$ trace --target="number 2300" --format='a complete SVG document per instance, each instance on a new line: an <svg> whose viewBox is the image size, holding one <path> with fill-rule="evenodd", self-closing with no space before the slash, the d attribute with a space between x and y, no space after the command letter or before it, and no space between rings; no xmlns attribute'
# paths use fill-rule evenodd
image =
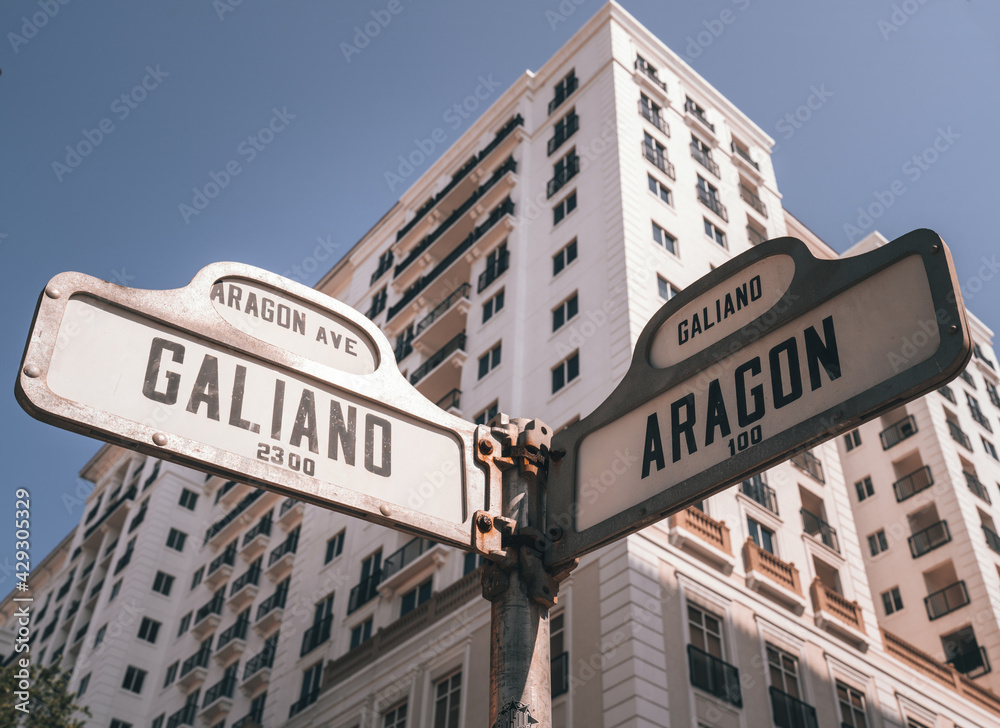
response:
<svg viewBox="0 0 1000 728"><path fill-rule="evenodd" d="M258 443L257 459L279 465L283 465L296 472L300 471L312 477L315 473L315 462L309 458L304 458L294 452L287 452L281 447L271 445L267 443Z"/></svg>

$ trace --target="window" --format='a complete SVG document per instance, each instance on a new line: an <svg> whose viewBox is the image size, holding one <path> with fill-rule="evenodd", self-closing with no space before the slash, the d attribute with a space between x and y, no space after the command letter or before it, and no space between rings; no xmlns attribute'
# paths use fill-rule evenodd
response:
<svg viewBox="0 0 1000 728"><path fill-rule="evenodd" d="M643 93L640 93L640 99L639 106L640 114L657 128L669 136L669 130L662 116L662 108Z"/></svg>
<svg viewBox="0 0 1000 728"><path fill-rule="evenodd" d="M558 192L571 179L579 172L580 166L580 160L574 148L553 164L553 177L547 182L547 198L550 198Z"/></svg>
<svg viewBox="0 0 1000 728"><path fill-rule="evenodd" d="M138 637L141 639L154 644L156 641L161 623L144 616L139 627Z"/></svg>
<svg viewBox="0 0 1000 728"><path fill-rule="evenodd" d="M902 609L903 604L898 586L893 588L881 594L884 609L887 616Z"/></svg>
<svg viewBox="0 0 1000 728"><path fill-rule="evenodd" d="M163 728L164 723L165 719L165 713L162 713L158 716L157 716L151 724L151 728Z"/></svg>
<svg viewBox="0 0 1000 728"><path fill-rule="evenodd" d="M192 576L191 590L195 589L201 582L204 575L205 567L203 566L196 570Z"/></svg>
<svg viewBox="0 0 1000 728"><path fill-rule="evenodd" d="M505 293L504 289L501 289L493 296L482 305L482 322L485 323L489 320L502 309L504 305Z"/></svg>
<svg viewBox="0 0 1000 728"><path fill-rule="evenodd" d="M665 300L670 300L680 292L678 288L661 276L657 275L658 287L658 292L660 297Z"/></svg>
<svg viewBox="0 0 1000 728"><path fill-rule="evenodd" d="M140 669L130 665L126 670L122 686L125 689L138 694L141 693L144 680L146 675L146 671Z"/></svg>
<svg viewBox="0 0 1000 728"><path fill-rule="evenodd" d="M485 354L479 357L478 364L478 378L481 379L494 369L499 366L501 359L501 343L499 343Z"/></svg>
<svg viewBox="0 0 1000 728"><path fill-rule="evenodd" d="M197 494L185 488L183 488L181 493L179 505L193 511L195 509L198 498Z"/></svg>
<svg viewBox="0 0 1000 728"><path fill-rule="evenodd" d="M672 192L657 179L651 175L648 175L648 186L650 191L668 205L672 205Z"/></svg>
<svg viewBox="0 0 1000 728"><path fill-rule="evenodd" d="M798 678L798 659L786 651L767 643L766 650L771 686L780 691L797 699L801 699Z"/></svg>
<svg viewBox="0 0 1000 728"><path fill-rule="evenodd" d="M577 208L577 199L576 192L574 191L557 204L553 209L553 225L557 224L565 217Z"/></svg>
<svg viewBox="0 0 1000 728"><path fill-rule="evenodd" d="M324 564L330 563L331 561L342 553L346 531L342 530L332 538L327 541L326 548L325 559Z"/></svg>
<svg viewBox="0 0 1000 728"><path fill-rule="evenodd" d="M187 534L171 527L168 534L167 545L168 547L178 551L183 551L187 536Z"/></svg>
<svg viewBox="0 0 1000 728"><path fill-rule="evenodd" d="M574 380L579 376L579 352L577 351L552 369L552 393L554 394L563 388L565 385Z"/></svg>
<svg viewBox="0 0 1000 728"><path fill-rule="evenodd" d="M91 676L91 672L81 678L76 695L77 699L78 698L84 695L89 685L89 681Z"/></svg>
<svg viewBox="0 0 1000 728"><path fill-rule="evenodd" d="M299 700L293 707L293 715L316 701L319 695L321 683L323 663L321 661L304 671ZM297 706L298 710L294 710Z"/></svg>
<svg viewBox="0 0 1000 728"><path fill-rule="evenodd" d="M985 386L990 400L995 406L1000 407L1000 392L998 392L997 388L993 383L988 380L985 381Z"/></svg>
<svg viewBox="0 0 1000 728"><path fill-rule="evenodd" d="M477 292L482 292L503 273L509 268L509 255L507 243L508 242L504 241L490 252L486 257L486 261L484 270L479 276L478 281Z"/></svg>
<svg viewBox="0 0 1000 728"><path fill-rule="evenodd" d="M165 688L172 684L176 678L179 666L179 661L176 661L168 666L163 686Z"/></svg>
<svg viewBox="0 0 1000 728"><path fill-rule="evenodd" d="M722 618L710 612L689 604L687 609L690 644L700 650L721 660L724 656L723 653Z"/></svg>
<svg viewBox="0 0 1000 728"><path fill-rule="evenodd" d="M485 425L497 415L499 411L498 404L498 400L494 400L489 406L477 414L474 419L475 424L480 425Z"/></svg>
<svg viewBox="0 0 1000 728"><path fill-rule="evenodd" d="M775 554L775 535L774 531L764 526L751 517L747 517L749 536L757 546L771 554Z"/></svg>
<svg viewBox="0 0 1000 728"><path fill-rule="evenodd" d="M101 644L106 633L107 625L105 624L100 627L95 634L93 646L96 647Z"/></svg>
<svg viewBox="0 0 1000 728"><path fill-rule="evenodd" d="M861 445L860 431L856 429L844 435L845 448L848 452Z"/></svg>
<svg viewBox="0 0 1000 728"><path fill-rule="evenodd" d="M432 594L432 579L428 578L426 581L404 593L401 599L401 608L400 617L404 616L429 600Z"/></svg>
<svg viewBox="0 0 1000 728"><path fill-rule="evenodd" d="M373 619L369 618L358 625L351 630L350 647L352 650L371 638Z"/></svg>
<svg viewBox="0 0 1000 728"><path fill-rule="evenodd" d="M383 728L406 728L407 708L407 703L403 703L385 713L383 719Z"/></svg>
<svg viewBox="0 0 1000 728"><path fill-rule="evenodd" d="M468 552L464 554L463 576L475 570L481 566L483 562L483 555L474 553Z"/></svg>
<svg viewBox="0 0 1000 728"><path fill-rule="evenodd" d="M985 451L989 455L995 460L1000 460L1000 458L994 445L989 441L985 437L981 436L981 440Z"/></svg>
<svg viewBox="0 0 1000 728"><path fill-rule="evenodd" d="M385 309L387 300L387 287L383 286L380 290L373 295L371 304L366 316L371 320Z"/></svg>
<svg viewBox="0 0 1000 728"><path fill-rule="evenodd" d="M553 136L547 143L547 154L551 155L570 137L579 129L579 118L574 109L572 109L554 125Z"/></svg>
<svg viewBox="0 0 1000 728"><path fill-rule="evenodd" d="M873 557L889 549L884 529L881 529L867 537L870 552Z"/></svg>
<svg viewBox="0 0 1000 728"><path fill-rule="evenodd" d="M982 412L978 403L978 400L967 391L966 394L967 402L973 419L989 431L992 432L992 428L988 421Z"/></svg>
<svg viewBox="0 0 1000 728"><path fill-rule="evenodd" d="M460 720L461 672L458 672L438 682L435 687L434 728L458 728Z"/></svg>
<svg viewBox="0 0 1000 728"><path fill-rule="evenodd" d="M575 69L570 71L567 75L556 84L554 88L554 96L548 105L548 113L552 114L555 110L560 105L575 91L578 86L578 80L575 74Z"/></svg>
<svg viewBox="0 0 1000 728"><path fill-rule="evenodd" d="M566 649L565 628L565 613L560 613L551 617L550 624L551 693L553 698L568 692L569 686L569 655Z"/></svg>
<svg viewBox="0 0 1000 728"><path fill-rule="evenodd" d="M874 490L871 477L867 476L854 484L854 485L859 503L867 498L874 496Z"/></svg>
<svg viewBox="0 0 1000 728"><path fill-rule="evenodd" d="M174 577L163 572L157 571L152 588L152 590L165 596L169 596L174 579Z"/></svg>
<svg viewBox="0 0 1000 728"><path fill-rule="evenodd" d="M837 680L836 689L841 718L841 728L867 728L867 723L865 703L865 697L863 693Z"/></svg>
<svg viewBox="0 0 1000 728"><path fill-rule="evenodd" d="M574 294L557 306L552 312L552 330L555 331L562 327L565 322L576 316L579 310L577 293Z"/></svg>
<svg viewBox="0 0 1000 728"><path fill-rule="evenodd" d="M962 370L959 375L968 385L974 389L976 389L976 385L974 380L970 373L966 370Z"/></svg>
<svg viewBox="0 0 1000 728"><path fill-rule="evenodd" d="M676 238L669 233L663 228L653 221L652 226L652 235L655 242L671 253L676 255Z"/></svg>
<svg viewBox="0 0 1000 728"><path fill-rule="evenodd" d="M177 634L178 637L186 633L190 625L192 617L192 612L189 612L181 618Z"/></svg>
<svg viewBox="0 0 1000 728"><path fill-rule="evenodd" d="M726 248L726 236L724 232L710 221L703 218L704 228L705 234L721 246Z"/></svg>
<svg viewBox="0 0 1000 728"><path fill-rule="evenodd" d="M553 277L559 273L577 258L577 241L575 238L553 256Z"/></svg>
<svg viewBox="0 0 1000 728"><path fill-rule="evenodd" d="M700 200L714 211L719 202L718 195L718 189L708 182L701 175L697 175L697 188Z"/></svg>
<svg viewBox="0 0 1000 728"><path fill-rule="evenodd" d="M109 597L109 602L113 601L117 596L120 591L122 584L122 580L120 579L113 584Z"/></svg>

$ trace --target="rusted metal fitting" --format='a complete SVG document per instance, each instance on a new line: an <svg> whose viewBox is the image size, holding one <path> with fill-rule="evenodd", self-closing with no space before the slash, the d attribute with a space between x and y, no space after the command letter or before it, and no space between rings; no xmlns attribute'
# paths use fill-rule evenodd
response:
<svg viewBox="0 0 1000 728"><path fill-rule="evenodd" d="M476 517L476 525L480 532L487 533L493 528L493 519L489 514L481 513Z"/></svg>

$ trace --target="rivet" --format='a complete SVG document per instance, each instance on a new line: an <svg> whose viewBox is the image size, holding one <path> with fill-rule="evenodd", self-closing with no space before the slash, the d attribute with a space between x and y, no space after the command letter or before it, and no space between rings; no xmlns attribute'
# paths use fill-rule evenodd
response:
<svg viewBox="0 0 1000 728"><path fill-rule="evenodd" d="M940 252L940 245L938 244L933 244L930 248L930 250L931 254L935 254L939 252Z"/></svg>
<svg viewBox="0 0 1000 728"><path fill-rule="evenodd" d="M482 514L478 516L476 523L478 529L483 533L487 533L493 528L493 520L488 514Z"/></svg>
<svg viewBox="0 0 1000 728"><path fill-rule="evenodd" d="M45 289L46 295L51 298L56 299L60 298L62 294L61 290L54 286L48 285Z"/></svg>
<svg viewBox="0 0 1000 728"><path fill-rule="evenodd" d="M380 506L380 511L383 515L387 517L391 516L392 512L391 508L387 505Z"/></svg>
<svg viewBox="0 0 1000 728"><path fill-rule="evenodd" d="M36 378L41 375L41 369L36 365L32 364L26 366L23 371L25 375L31 378Z"/></svg>
<svg viewBox="0 0 1000 728"><path fill-rule="evenodd" d="M479 444L479 449L480 453L484 455L488 455L492 453L494 449L492 442L488 440L482 440Z"/></svg>
<svg viewBox="0 0 1000 728"><path fill-rule="evenodd" d="M153 443L161 447L167 444L167 435L161 432L157 432L152 436Z"/></svg>
<svg viewBox="0 0 1000 728"><path fill-rule="evenodd" d="M958 333L960 328L956 325L951 325L948 330L949 334L953 335Z"/></svg>

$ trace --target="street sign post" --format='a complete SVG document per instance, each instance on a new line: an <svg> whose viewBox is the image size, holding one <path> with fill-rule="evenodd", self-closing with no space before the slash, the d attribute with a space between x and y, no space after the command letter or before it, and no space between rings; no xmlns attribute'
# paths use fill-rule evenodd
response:
<svg viewBox="0 0 1000 728"><path fill-rule="evenodd" d="M473 526L474 515L499 502L499 484L473 456L475 426L441 410L420 394L400 375L388 340L376 326L348 306L292 281L243 264L219 263L204 268L184 289L165 291L127 289L74 272L55 276L41 295L16 386L17 400L37 419L147 453L470 550L483 541Z"/></svg>
<svg viewBox="0 0 1000 728"><path fill-rule="evenodd" d="M949 251L939 237L929 230L916 230L868 254L836 260L816 260L802 242L791 237L768 241L726 263L669 301L651 319L638 338L630 368L617 388L592 414L553 437L552 451L565 455L551 464L548 481L548 530L558 535L546 559L555 569L592 550L638 530L686 506L940 386L958 374L971 356L971 338Z"/></svg>

